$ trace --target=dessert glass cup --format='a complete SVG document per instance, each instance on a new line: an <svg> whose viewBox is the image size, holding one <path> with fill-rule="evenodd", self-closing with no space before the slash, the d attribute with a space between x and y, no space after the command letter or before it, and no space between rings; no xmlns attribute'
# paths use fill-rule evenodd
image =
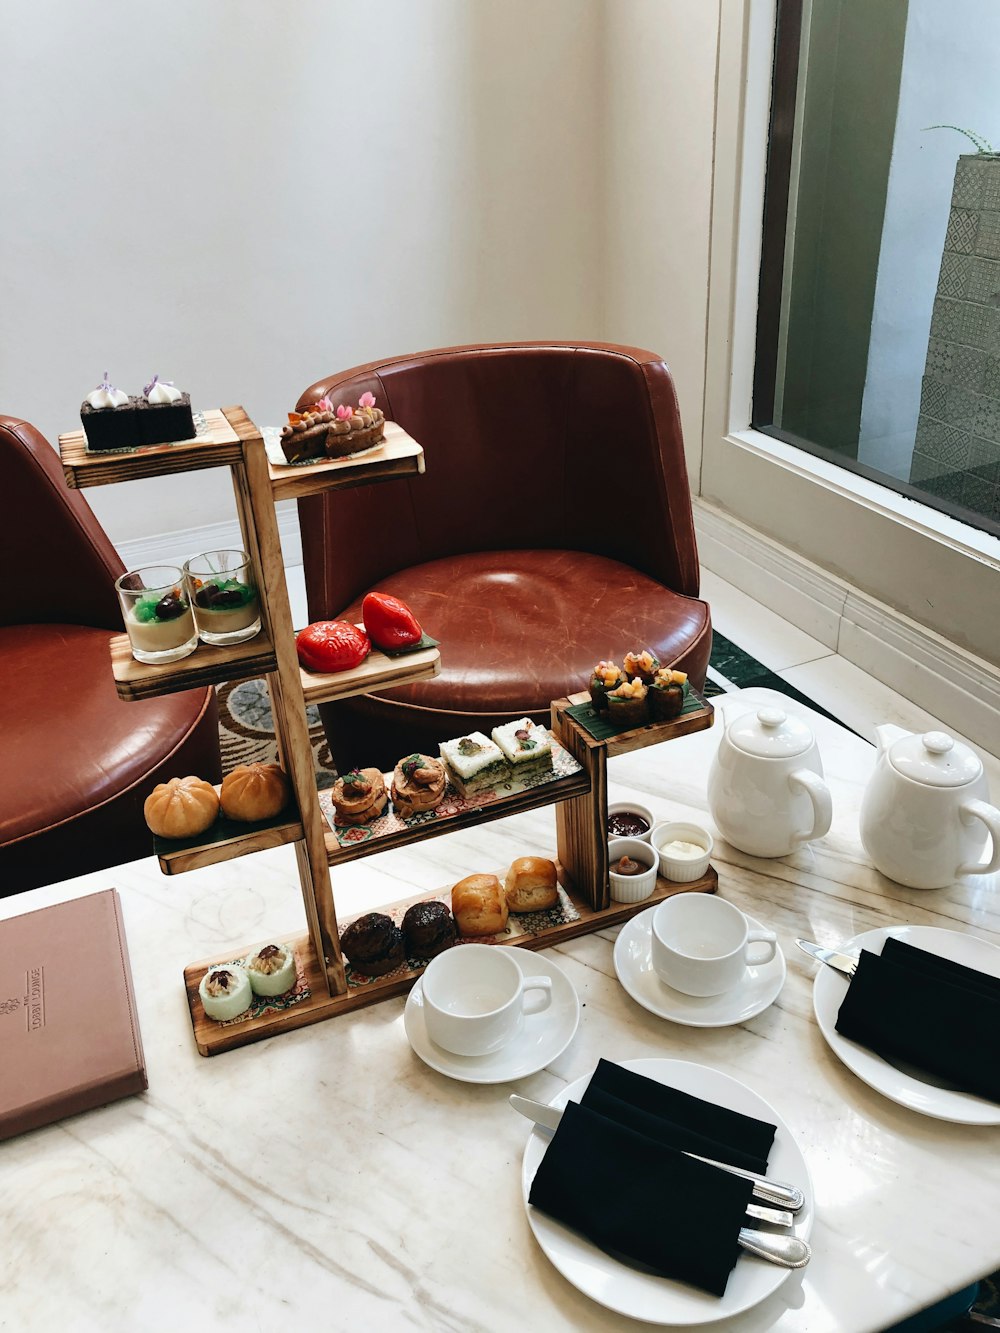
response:
<svg viewBox="0 0 1000 1333"><path fill-rule="evenodd" d="M185 564L184 571L188 594L201 640L207 644L224 645L239 643L251 638L261 630L259 599L249 557L242 550L218 550L191 557ZM207 591L213 587L218 591L213 595Z"/></svg>
<svg viewBox="0 0 1000 1333"><path fill-rule="evenodd" d="M185 589L182 571L174 566L145 567L119 576L115 583L133 655L140 663L163 664L183 659L198 646L198 635Z"/></svg>

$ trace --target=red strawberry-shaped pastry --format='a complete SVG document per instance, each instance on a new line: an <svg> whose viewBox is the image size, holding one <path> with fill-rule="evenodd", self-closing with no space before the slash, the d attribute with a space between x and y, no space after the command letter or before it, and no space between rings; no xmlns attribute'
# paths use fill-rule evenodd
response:
<svg viewBox="0 0 1000 1333"><path fill-rule="evenodd" d="M362 616L365 628L373 644L379 648L391 651L413 646L423 638L423 631L410 608L400 599L386 593L374 592L366 595L362 605Z"/></svg>
<svg viewBox="0 0 1000 1333"><path fill-rule="evenodd" d="M306 670L328 673L333 673L352 669L360 665L369 654L371 646L367 633L345 620L315 622L300 632L295 640L299 662Z"/></svg>

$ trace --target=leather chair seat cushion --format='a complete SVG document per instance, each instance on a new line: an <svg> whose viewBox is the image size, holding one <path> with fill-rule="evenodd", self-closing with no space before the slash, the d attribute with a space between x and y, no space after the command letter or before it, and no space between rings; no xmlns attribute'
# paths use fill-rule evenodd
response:
<svg viewBox="0 0 1000 1333"><path fill-rule="evenodd" d="M697 684L703 683L711 644L710 612L706 602L680 595L621 563L599 555L567 550L508 550L457 555L417 565L392 575L378 586L407 602L428 634L441 641L440 676L368 698L366 711L385 712L386 720L403 709L441 710L439 740L447 740L477 718L530 714L547 717L550 701L586 687L595 662L604 657L620 661L626 651L650 648L664 663L688 670ZM345 612L345 619L361 621L361 598Z"/></svg>
<svg viewBox="0 0 1000 1333"><path fill-rule="evenodd" d="M0 733L3 737L4 766L0 776L0 847L43 834L59 826L101 812L106 834L113 836L113 821L107 825L115 801L127 796L132 819L136 800L145 798L162 768L182 756L204 751L207 780L218 770L217 732L200 725L214 700L205 695L202 709L196 709L191 691L136 703L118 699L110 667L108 630L65 624L0 626L0 659L3 663L4 687L0 694ZM120 857L110 846L109 865L139 854L131 838ZM151 834L141 850L152 851ZM214 743L214 758L207 746Z"/></svg>

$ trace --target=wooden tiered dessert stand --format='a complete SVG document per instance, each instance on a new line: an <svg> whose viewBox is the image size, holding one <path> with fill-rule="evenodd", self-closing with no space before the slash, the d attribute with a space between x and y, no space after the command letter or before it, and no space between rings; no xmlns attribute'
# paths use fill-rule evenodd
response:
<svg viewBox="0 0 1000 1333"><path fill-rule="evenodd" d="M573 919L516 934L507 942L532 949L621 922L675 891L715 891L716 870L691 884L675 885L659 877L653 895L637 904L614 903L609 896L607 829L607 757L712 726L713 709L700 695L679 719L598 741L567 711L585 695L556 700L551 709L553 735L580 765L579 771L436 823L420 823L375 840L341 844L320 808L305 714L306 705L369 692L436 675L441 665L437 647L393 659L375 651L355 670L329 675L303 671L298 665L274 501L423 473L423 448L394 423L387 423L383 447L368 455L295 467L271 466L260 432L240 406L204 412L206 430L195 441L142 447L130 452L88 453L82 431L59 436L67 485L78 488L219 466L230 468L244 547L258 572L262 632L245 643L220 648L201 644L188 658L165 666L149 666L133 659L127 634L111 640L111 663L120 697L131 701L263 674L267 682L281 760L293 786L298 811L254 826L220 822L200 839L175 843L157 838L155 848L163 873L174 874L290 842L295 845L307 930L283 937L295 950L304 997L299 1003L224 1024L205 1017L197 988L207 968L224 960L218 957L190 965L184 975L198 1051L207 1056L406 992L420 974L420 969L398 970L386 977L360 980L347 974L341 954L330 867L349 860L544 805L555 804L560 883L574 909Z"/></svg>

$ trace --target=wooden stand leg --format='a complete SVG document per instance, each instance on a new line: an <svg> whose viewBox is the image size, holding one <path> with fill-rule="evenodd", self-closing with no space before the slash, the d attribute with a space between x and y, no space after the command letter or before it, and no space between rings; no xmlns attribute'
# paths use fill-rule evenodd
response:
<svg viewBox="0 0 1000 1333"><path fill-rule="evenodd" d="M294 632L284 575L280 541L263 442L256 428L244 415L243 422L232 422L245 443L245 462L231 467L237 508L246 549L258 572L262 614L274 644L277 669L266 676L279 749L297 798L304 837L295 847L309 931L331 995L344 995L347 990L324 835L324 822L317 798L316 782L294 639Z"/></svg>

